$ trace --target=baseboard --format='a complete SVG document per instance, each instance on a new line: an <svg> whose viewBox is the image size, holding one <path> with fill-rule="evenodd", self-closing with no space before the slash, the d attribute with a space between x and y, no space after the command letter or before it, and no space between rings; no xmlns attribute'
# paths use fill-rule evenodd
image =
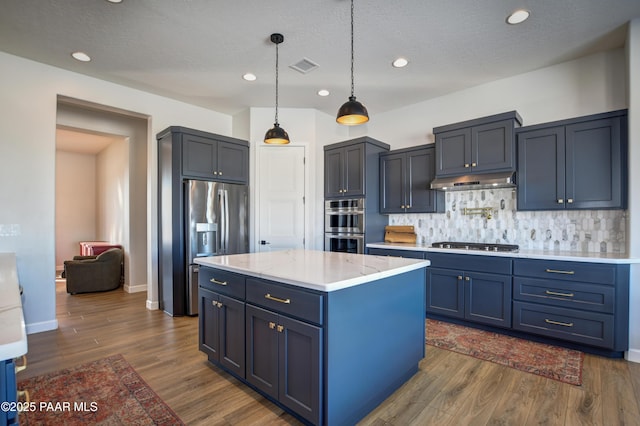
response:
<svg viewBox="0 0 640 426"><path fill-rule="evenodd" d="M146 300L146 308L149 310L159 310L159 302L157 301Z"/></svg>
<svg viewBox="0 0 640 426"><path fill-rule="evenodd" d="M26 334L33 334L53 330L58 329L58 320L50 320L52 321L47 321L35 323L26 324Z"/></svg>
<svg viewBox="0 0 640 426"><path fill-rule="evenodd" d="M130 293L135 293L140 292L147 291L147 285L145 284L137 285L133 285L125 284L123 288L125 292Z"/></svg>
<svg viewBox="0 0 640 426"><path fill-rule="evenodd" d="M625 352L625 359L628 361L634 362L636 363L640 363L640 349L630 349L629 351Z"/></svg>

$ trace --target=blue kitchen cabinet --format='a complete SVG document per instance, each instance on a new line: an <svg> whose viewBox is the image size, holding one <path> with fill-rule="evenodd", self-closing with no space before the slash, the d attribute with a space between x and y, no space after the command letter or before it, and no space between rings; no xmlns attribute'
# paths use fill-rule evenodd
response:
<svg viewBox="0 0 640 426"><path fill-rule="evenodd" d="M216 271L206 268L200 268L199 279L199 349L207 354L209 361L219 365L238 377L245 378L245 280L243 276L225 271Z"/></svg>
<svg viewBox="0 0 640 426"><path fill-rule="evenodd" d="M444 192L430 189L430 183L435 177L435 149L432 145L415 147L391 151L387 153L380 154L380 212L384 214L403 213L431 213L444 211Z"/></svg>
<svg viewBox="0 0 640 426"><path fill-rule="evenodd" d="M608 350L621 352L628 349L629 293L629 265L522 259L514 259L513 300L513 329L570 342L603 348Z"/></svg>
<svg viewBox="0 0 640 426"><path fill-rule="evenodd" d="M0 402L17 403L17 386L15 370L15 364L13 360L2 360L0 367ZM0 411L0 425L12 425L18 423L18 415L16 410L9 410L5 411L4 409ZM8 407L12 409L16 407Z"/></svg>
<svg viewBox="0 0 640 426"><path fill-rule="evenodd" d="M522 120L516 111L509 112L447 125L434 128L436 163L435 175L438 177L464 175L475 173L483 173L507 171L515 171L516 165L514 130L521 125Z"/></svg>
<svg viewBox="0 0 640 426"><path fill-rule="evenodd" d="M518 210L607 209L625 209L627 200L627 114L626 109L609 113L599 114L521 128L516 131L518 163L518 175L517 206Z"/></svg>
<svg viewBox="0 0 640 426"><path fill-rule="evenodd" d="M324 146L324 186L325 198L366 197L369 202L373 200L377 201L378 193L372 189L377 188L379 182L378 171L378 163L379 153L389 151L389 145L368 137L363 137Z"/></svg>
<svg viewBox="0 0 640 426"><path fill-rule="evenodd" d="M455 318L481 324L507 328L511 327L512 306L511 259L499 257L447 254L434 253L428 253L427 258L432 262L427 271L427 293L426 298L427 304L426 313Z"/></svg>

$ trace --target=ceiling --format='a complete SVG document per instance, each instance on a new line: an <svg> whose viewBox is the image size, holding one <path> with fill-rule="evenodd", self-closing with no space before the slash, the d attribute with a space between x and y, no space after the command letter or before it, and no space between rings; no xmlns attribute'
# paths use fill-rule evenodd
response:
<svg viewBox="0 0 640 426"><path fill-rule="evenodd" d="M279 107L314 108L333 115L350 94L350 4L348 0L124 0L119 5L103 0L2 0L0 19L0 51L233 115L250 107L273 107L275 100L275 45L270 42L270 33L281 32L285 38L279 49ZM433 98L469 87L624 45L627 22L640 14L640 0L465 0L447 1L425 0L355 0L355 94L372 115ZM507 13L521 7L531 10L530 19L516 26L506 25ZM306 58L318 64L318 68L305 75L288 67ZM89 53L93 61L82 63L71 58L70 53L79 50ZM407 57L410 65L401 69L392 68L391 61L399 56ZM257 81L247 82L241 78L246 71L257 74ZM318 89L330 90L328 97L317 96Z"/></svg>

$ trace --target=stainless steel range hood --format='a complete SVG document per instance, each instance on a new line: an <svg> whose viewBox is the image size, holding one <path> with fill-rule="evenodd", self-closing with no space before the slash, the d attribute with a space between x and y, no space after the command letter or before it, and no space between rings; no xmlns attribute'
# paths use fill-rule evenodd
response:
<svg viewBox="0 0 640 426"><path fill-rule="evenodd" d="M445 191L468 190L499 188L515 188L515 172L502 172L497 173L474 174L461 176L445 177L437 178L432 181L430 185L430 189Z"/></svg>

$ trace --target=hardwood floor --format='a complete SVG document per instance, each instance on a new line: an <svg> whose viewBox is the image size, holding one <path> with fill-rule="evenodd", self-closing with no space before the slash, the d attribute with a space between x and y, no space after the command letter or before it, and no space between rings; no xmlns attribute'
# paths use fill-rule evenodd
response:
<svg viewBox="0 0 640 426"><path fill-rule="evenodd" d="M187 317L172 318L162 312L145 310L145 293L128 294L120 289L112 292L67 296L63 284L59 283L57 289L58 330L29 335L28 369L18 374L18 380L120 353L168 405L189 425L299 425L297 420L228 374L208 363L205 355L198 351L197 318ZM427 355L414 377L359 423L363 425L624 425L640 425L640 364L586 355L582 386L573 386L433 347L427 346Z"/></svg>

